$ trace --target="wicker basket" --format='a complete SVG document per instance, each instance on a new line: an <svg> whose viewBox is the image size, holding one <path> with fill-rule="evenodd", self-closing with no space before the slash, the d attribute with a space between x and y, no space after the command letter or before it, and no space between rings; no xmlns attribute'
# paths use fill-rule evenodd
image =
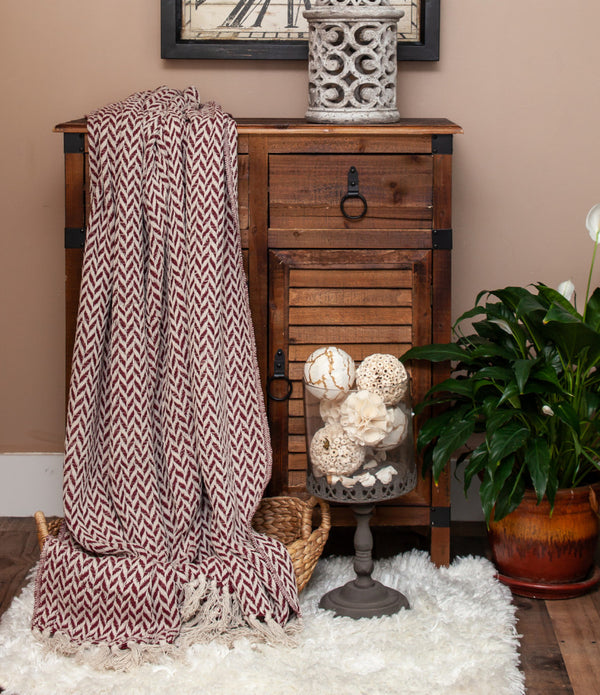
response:
<svg viewBox="0 0 600 695"><path fill-rule="evenodd" d="M282 497L263 498L253 520L253 526L257 531L278 539L286 546L292 560L299 592L303 590L310 578L326 543L330 528L330 516L329 505L324 501L311 496L307 501L294 497ZM39 511L34 515L37 528L38 541L41 549L48 535L58 535L62 522L61 517L47 521L43 512ZM313 530L312 518L314 506L320 504L321 514L320 525Z"/></svg>
<svg viewBox="0 0 600 695"><path fill-rule="evenodd" d="M305 501L299 498L282 496L282 497L263 498L253 520L253 526L257 531L276 538L285 545L292 559L299 593L301 592L308 582L320 557L328 537L331 524L329 507L328 503L313 496ZM312 524L313 509L318 502L321 509L321 524L313 531Z"/></svg>

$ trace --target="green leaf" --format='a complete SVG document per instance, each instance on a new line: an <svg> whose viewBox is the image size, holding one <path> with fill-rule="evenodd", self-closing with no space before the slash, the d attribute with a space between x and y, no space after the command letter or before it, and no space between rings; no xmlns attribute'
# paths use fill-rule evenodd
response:
<svg viewBox="0 0 600 695"><path fill-rule="evenodd" d="M476 305L459 316L453 325L453 331L462 323L469 320L474 317L485 313L484 308L478 305L479 296L476 301Z"/></svg>
<svg viewBox="0 0 600 695"><path fill-rule="evenodd" d="M500 462L511 454L518 450L525 443L531 433L527 427L513 423L509 423L504 427L495 431L489 441L489 454L491 462Z"/></svg>
<svg viewBox="0 0 600 695"><path fill-rule="evenodd" d="M508 422L521 414L520 412L513 409L507 410L497 408L490 412L486 422L486 432L488 437L491 437L495 432L497 430L502 427Z"/></svg>
<svg viewBox="0 0 600 695"><path fill-rule="evenodd" d="M480 497L486 520L489 520L493 509L496 504L500 491L513 470L513 457L509 457L501 462L495 469L487 468L480 487Z"/></svg>
<svg viewBox="0 0 600 695"><path fill-rule="evenodd" d="M561 303L553 303L547 312L545 318L546 323L553 321L564 324L583 324L582 318L571 306L571 310L567 308Z"/></svg>
<svg viewBox="0 0 600 695"><path fill-rule="evenodd" d="M432 468L435 481L439 480L440 475L448 463L452 454L458 449L466 443L475 430L475 417L471 419L461 419L457 421L450 422L445 431L441 433L434 448L432 459Z"/></svg>
<svg viewBox="0 0 600 695"><path fill-rule="evenodd" d="M536 362L529 359L521 359L514 362L515 379L520 393L523 394L525 386L529 377L531 371Z"/></svg>
<svg viewBox="0 0 600 695"><path fill-rule="evenodd" d="M507 348L496 343L484 339L476 343L470 354L471 358L474 360L481 360L485 361L494 359L499 358L509 361L515 358L515 353Z"/></svg>
<svg viewBox="0 0 600 695"><path fill-rule="evenodd" d="M568 312L575 316L580 316L571 302L559 292L555 289L547 286L539 282L536 286L538 290L538 294L543 300L547 308L551 307L554 304L558 305Z"/></svg>
<svg viewBox="0 0 600 695"><path fill-rule="evenodd" d="M525 387L522 395L535 394L540 394L545 397L549 394L555 394L565 396L569 394L559 385L548 382L541 382L530 378Z"/></svg>
<svg viewBox="0 0 600 695"><path fill-rule="evenodd" d="M477 371L477 377L480 379L489 379L495 382L500 382L505 383L513 381L513 373L511 369L505 367L495 366L490 366L488 367L483 367Z"/></svg>
<svg viewBox="0 0 600 695"><path fill-rule="evenodd" d="M515 510L523 499L526 486L525 482L519 472L516 476L514 475L507 479L497 497L497 501L494 510L494 518L497 522Z"/></svg>
<svg viewBox="0 0 600 695"><path fill-rule="evenodd" d="M556 370L549 364L545 363L540 366L537 363L532 371L531 377L539 380L553 384L562 388L560 381L558 378Z"/></svg>
<svg viewBox="0 0 600 695"><path fill-rule="evenodd" d="M426 399L420 403L414 406L414 414L419 415L424 412L424 411L433 407L437 408L442 407L446 408L455 404L455 399L449 395L439 395L441 396L428 395Z"/></svg>
<svg viewBox="0 0 600 695"><path fill-rule="evenodd" d="M472 398L473 396L475 384L471 379L459 378L449 378L436 385L429 390L428 394L439 393L450 393Z"/></svg>
<svg viewBox="0 0 600 695"><path fill-rule="evenodd" d="M580 433L580 418L572 406L566 402L562 402L553 406L553 409L556 415L575 432L578 437Z"/></svg>
<svg viewBox="0 0 600 695"><path fill-rule="evenodd" d="M541 297L540 297L530 293L523 296L519 302L516 311L517 316L521 317L526 317L537 314L545 315L548 309L550 304L545 304L540 301Z"/></svg>
<svg viewBox="0 0 600 695"><path fill-rule="evenodd" d="M469 356L466 351L453 342L446 344L435 344L420 346L416 346L409 349L400 359L403 362L414 359L419 360L427 360L433 362L452 361L463 360L470 361Z"/></svg>
<svg viewBox="0 0 600 695"><path fill-rule="evenodd" d="M538 502L540 502L545 494L549 476L551 459L550 452L547 441L543 437L538 437L529 441L525 453L524 460L534 486Z"/></svg>
<svg viewBox="0 0 600 695"><path fill-rule="evenodd" d="M596 332L600 331L600 287L596 289L588 300L586 311L586 323Z"/></svg>
<svg viewBox="0 0 600 695"><path fill-rule="evenodd" d="M495 296L514 313L515 313L520 303L524 297L531 296L531 292L524 287L514 286L509 286L504 288L496 290L490 292L491 295Z"/></svg>
<svg viewBox="0 0 600 695"><path fill-rule="evenodd" d="M500 399L497 405L501 405L506 402L510 403L514 408L520 408L520 400L519 398L520 392L518 387L516 381L512 381L507 384L503 391Z"/></svg>
<svg viewBox="0 0 600 695"><path fill-rule="evenodd" d="M455 418L455 414L452 409L448 409L427 419L420 428L417 438L417 448L420 451L432 441L438 437L448 426L449 422Z"/></svg>
<svg viewBox="0 0 600 695"><path fill-rule="evenodd" d="M558 475L558 466L551 466L550 468L546 490L546 495L550 503L551 509L553 509L555 498L555 496L559 486Z"/></svg>
<svg viewBox="0 0 600 695"><path fill-rule="evenodd" d="M466 494L471 484L473 477L481 472L488 466L489 460L488 452L485 443L477 447L469 456L469 462L465 468L464 473L464 490Z"/></svg>
<svg viewBox="0 0 600 695"><path fill-rule="evenodd" d="M501 305L495 305L500 307L500 310L493 310L487 304L488 314L486 318L474 323L473 327L477 332L481 336L500 345L509 350L514 354L521 354L518 345L524 344L526 336L521 325L517 322L513 316L507 316L505 311Z"/></svg>
<svg viewBox="0 0 600 695"><path fill-rule="evenodd" d="M551 330L552 339L558 347L566 363L574 363L580 355L585 354L591 364L596 364L600 359L600 334L588 324L583 322L582 318L577 314L571 313L558 304L554 304L546 314L545 321Z"/></svg>
<svg viewBox="0 0 600 695"><path fill-rule="evenodd" d="M585 395L586 409L586 414L588 418L592 418L599 409L600 407L600 394L596 391L587 391Z"/></svg>

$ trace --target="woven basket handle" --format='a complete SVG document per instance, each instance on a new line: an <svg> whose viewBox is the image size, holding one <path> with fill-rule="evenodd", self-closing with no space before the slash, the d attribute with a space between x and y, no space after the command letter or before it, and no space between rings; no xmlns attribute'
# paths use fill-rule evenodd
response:
<svg viewBox="0 0 600 695"><path fill-rule="evenodd" d="M37 528L37 532L38 542L40 549L42 548L45 540L49 533L47 524L44 513L40 511L37 511L34 516Z"/></svg>
<svg viewBox="0 0 600 695"><path fill-rule="evenodd" d="M311 496L307 501L302 514L302 526L301 530L302 538L305 540L309 538L312 532L312 516L313 510L317 503L321 506L321 527L323 531L328 532L331 527L329 504L325 501L314 496Z"/></svg>

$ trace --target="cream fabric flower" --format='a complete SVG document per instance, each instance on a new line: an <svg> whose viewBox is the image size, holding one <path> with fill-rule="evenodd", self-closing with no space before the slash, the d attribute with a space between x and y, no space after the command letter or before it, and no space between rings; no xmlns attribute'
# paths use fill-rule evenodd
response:
<svg viewBox="0 0 600 695"><path fill-rule="evenodd" d="M319 403L319 410L321 418L325 424L339 424L340 418L340 406L343 399L333 400L322 399Z"/></svg>
<svg viewBox="0 0 600 695"><path fill-rule="evenodd" d="M410 420L405 411L399 406L387 408L387 413L390 426L390 430L377 446L382 449L390 450L398 446L406 437L408 433L408 428Z"/></svg>

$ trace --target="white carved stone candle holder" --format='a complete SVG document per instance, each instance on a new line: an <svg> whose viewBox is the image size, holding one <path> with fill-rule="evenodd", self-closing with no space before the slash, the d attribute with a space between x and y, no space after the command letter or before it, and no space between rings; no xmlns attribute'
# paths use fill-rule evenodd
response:
<svg viewBox="0 0 600 695"><path fill-rule="evenodd" d="M309 24L308 58L309 86L309 106L306 117L308 121L326 123L381 123L398 121L399 115L396 105L397 52L397 21L405 13L390 6L388 0L316 0L315 6L303 13Z"/></svg>

